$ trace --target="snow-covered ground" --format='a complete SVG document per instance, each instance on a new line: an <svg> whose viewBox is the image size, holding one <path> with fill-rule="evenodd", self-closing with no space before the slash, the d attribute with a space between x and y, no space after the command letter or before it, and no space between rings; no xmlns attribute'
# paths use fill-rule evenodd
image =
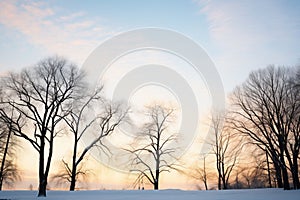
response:
<svg viewBox="0 0 300 200"><path fill-rule="evenodd" d="M48 191L47 200L57 199L66 200L94 200L98 199L103 200L167 200L268 200L296 200L300 199L300 190L296 191L284 191L280 189L256 189L254 190L237 190L215 191L186 191L176 190L146 191L113 191L115 190L107 191L78 191L74 192L62 191ZM0 191L0 200L7 199L36 199L37 191Z"/></svg>

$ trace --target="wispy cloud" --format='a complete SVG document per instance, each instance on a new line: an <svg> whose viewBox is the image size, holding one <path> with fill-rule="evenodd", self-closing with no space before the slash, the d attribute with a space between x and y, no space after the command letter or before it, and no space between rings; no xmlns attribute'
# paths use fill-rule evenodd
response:
<svg viewBox="0 0 300 200"><path fill-rule="evenodd" d="M214 58L225 80L233 83L232 76L244 79L251 69L263 67L269 64L296 64L300 52L299 48L300 42L299 38L300 32L300 24L299 3L297 8L280 1L235 1L231 0L227 1L201 0L197 2L200 7L200 13L205 16L209 25L209 33L214 46L218 49L217 54Z"/></svg>
<svg viewBox="0 0 300 200"><path fill-rule="evenodd" d="M46 3L31 1L0 1L0 23L11 30L16 31L24 35L31 44L40 46L51 54L58 54L66 56L81 64L88 55L102 40L115 33L107 27L100 24L98 19L89 18L83 11L66 14L62 14L58 11L52 8Z"/></svg>
<svg viewBox="0 0 300 200"><path fill-rule="evenodd" d="M242 44L248 45L268 42L276 39L285 38L293 36L293 28L297 28L299 32L299 19L294 16L292 12L287 13L280 5L280 3L272 1L219 1L208 1L202 5L201 12L207 15L208 20L210 23L210 30L212 35L220 45L224 45L226 47L234 47L238 41ZM244 47L240 45L240 49ZM244 49L248 49L246 45Z"/></svg>
<svg viewBox="0 0 300 200"><path fill-rule="evenodd" d="M80 18L78 17L83 17L87 14L86 13L82 11L78 11L80 12L76 12L65 16L58 17L64 22L70 21Z"/></svg>

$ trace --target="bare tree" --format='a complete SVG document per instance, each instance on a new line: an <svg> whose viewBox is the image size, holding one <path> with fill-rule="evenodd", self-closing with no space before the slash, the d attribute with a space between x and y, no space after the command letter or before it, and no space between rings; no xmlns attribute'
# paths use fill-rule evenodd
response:
<svg viewBox="0 0 300 200"><path fill-rule="evenodd" d="M66 162L62 159L58 168L58 172L51 176L51 182L53 182L57 187L70 188L70 184L72 180L71 181L72 175L72 167ZM81 162L81 164L77 165L76 168L76 185L75 189L78 189L78 183L82 183L88 179L92 173L90 169L87 169L86 164L86 162Z"/></svg>
<svg viewBox="0 0 300 200"><path fill-rule="evenodd" d="M208 190L208 177L206 163L206 158L204 155L203 160L203 167L197 170L197 171L200 176L200 181L201 179L204 185L206 190Z"/></svg>
<svg viewBox="0 0 300 200"><path fill-rule="evenodd" d="M192 178L196 180L197 181L201 181L203 183L205 190L208 190L208 182L211 177L212 177L211 174L210 167L207 167L207 156L209 155L203 155L201 162L198 165L196 162L190 170L191 172L188 174L187 175ZM200 186L197 187L201 188Z"/></svg>
<svg viewBox="0 0 300 200"><path fill-rule="evenodd" d="M13 137L11 130L9 127L4 127L7 125L0 124L2 125L2 129L0 135L1 146L0 153L1 158L0 159L1 163L0 174L0 191L1 191L4 184L10 187L13 186L14 183L20 179L19 172L18 174L17 166L13 159L15 155L16 145L16 143L15 138L11 138Z"/></svg>
<svg viewBox="0 0 300 200"><path fill-rule="evenodd" d="M286 189L290 189L288 173L288 167L286 163L286 158L290 164L291 171L294 183L296 188L299 181L298 176L295 172L295 167L296 165L298 170L298 164L291 159L291 154L287 144L294 141L291 149L295 150L295 155L299 150L299 136L294 137L291 133L293 123L299 120L295 118L299 112L299 93L295 93L290 84L290 71L288 68L271 66L265 69L252 72L249 76L248 80L234 91L233 103L236 108L234 112L235 116L232 123L239 132L248 136L252 141L256 145L263 150L266 150L273 163L275 169L278 186Z"/></svg>
<svg viewBox="0 0 300 200"><path fill-rule="evenodd" d="M72 109L70 109L69 114L64 119L71 132L73 136L74 141L73 146L73 152L72 161L70 165L65 161L62 161L64 165L64 171L56 175L56 178L61 178L67 180L70 184L70 191L74 191L79 175L83 176L86 175L86 171L81 164L88 152L94 147L105 146L102 142L103 139L113 133L115 129L124 121L127 115L128 109L124 109L121 104L115 104L111 102L105 100L101 97L101 93L102 87L89 94L84 94L72 104ZM90 143L86 145L82 151L80 151L78 145L83 136L89 131L91 131L92 128L94 133L95 131L94 137ZM88 109L92 107L94 112L100 112L98 113L94 113L94 117L91 117L93 112ZM84 117L87 115L91 116L89 118Z"/></svg>
<svg viewBox="0 0 300 200"><path fill-rule="evenodd" d="M300 143L300 66L296 68L291 69L291 73L290 90L288 97L287 108L289 111L293 111L295 112L290 112L288 117L291 117L290 122L291 122L290 127L290 132L287 139L287 144L285 149L285 153L290 166L290 169L293 180L293 183L294 189L300 189L299 174L299 168L298 161L299 163Z"/></svg>
<svg viewBox="0 0 300 200"><path fill-rule="evenodd" d="M12 123L8 122L4 119L0 113L0 128L1 126L0 133L0 159L1 163L0 172L0 191L2 190L3 184L4 184L10 187L13 186L14 182L20 179L18 172L16 163L14 161L15 154L18 146L17 143L17 138L13 137L12 128ZM7 113L9 113L11 118L14 118L12 109L10 114L8 108L2 108L3 111L5 109ZM0 94L1 96L0 101L1 103L5 95L2 89L0 89Z"/></svg>
<svg viewBox="0 0 300 200"><path fill-rule="evenodd" d="M13 108L17 114L15 115L26 118L26 127L20 121L21 117L14 119L10 118L5 112L5 110L1 109L2 117L6 118L6 121L12 124L14 135L22 138L29 142L38 153L39 157L39 187L38 196L46 196L46 192L49 172L53 153L54 139L60 132L59 125L66 114L64 111L80 88L82 77L83 77L76 66L70 64L64 59L57 57L52 57L43 60L33 67L24 70L20 73L12 73L4 79L4 88L11 96L1 103L5 105L4 106Z"/></svg>
<svg viewBox="0 0 300 200"><path fill-rule="evenodd" d="M216 112L212 114L211 124L213 132L214 138L212 142L211 142L213 154L215 155L216 161L216 167L218 175L218 190L225 189L229 189L229 179L234 168L237 164L238 160L238 157L241 152L243 145L240 137L239 139L235 133L234 135L234 130L230 129L227 125L227 119L224 112Z"/></svg>
<svg viewBox="0 0 300 200"><path fill-rule="evenodd" d="M85 132L88 131L96 120L96 117L91 117L93 118L87 121L84 117L87 113L84 111L88 110L89 106L92 106L93 101L98 101L100 98L100 93L101 89L94 91L94 93L89 96L86 92L82 91L82 95L80 95L78 99L74 99L74 101L68 115L63 118L73 136L74 143L73 144L73 152L71 166L65 160L61 160L64 166L63 169L59 173L54 175L53 179L55 179L59 182L62 181L66 181L70 183L70 191L75 191L76 182L79 178L79 176L85 176L86 173L82 166L79 167L80 162L84 159L81 159L81 161L77 162L78 150L78 144L82 137Z"/></svg>
<svg viewBox="0 0 300 200"><path fill-rule="evenodd" d="M239 166L238 169L239 173L236 175L239 176L239 179L242 187L249 188L263 188L268 187L271 185L269 181L270 181L270 177L272 173L271 173L269 168L268 170L268 162L264 159L266 158L265 153L265 152L250 144L249 143L247 150L247 151L251 151L251 155L247 155L247 161Z"/></svg>
<svg viewBox="0 0 300 200"><path fill-rule="evenodd" d="M142 130L137 137L139 144L135 145L130 149L125 149L133 155L132 164L133 168L131 172L138 172L138 180L145 178L152 184L155 190L159 190L159 180L161 173L166 172L170 172L170 170L176 170L177 166L173 163L168 163L168 158L174 158L173 154L176 150L176 148L172 146L168 147L176 138L176 134L168 132L171 125L172 119L174 114L174 110L169 108L164 107L160 105L155 105L148 108L146 114L147 117L149 117L149 121L143 125Z"/></svg>

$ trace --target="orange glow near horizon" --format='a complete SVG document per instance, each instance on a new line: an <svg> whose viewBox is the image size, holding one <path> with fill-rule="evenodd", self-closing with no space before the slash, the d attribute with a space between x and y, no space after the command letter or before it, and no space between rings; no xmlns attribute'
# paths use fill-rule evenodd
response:
<svg viewBox="0 0 300 200"><path fill-rule="evenodd" d="M116 189L120 190L125 189L133 189L133 183L135 179L135 175L128 172L129 173L120 172L105 166L91 156L89 155L85 165L92 171L86 180L82 183L77 184L83 189L89 189L93 190L102 189ZM21 181L16 183L13 189L22 190L29 190L31 184L35 190L38 186L38 154L27 141L21 139L20 146L22 146L17 155L18 160L17 161L21 176ZM60 170L61 163L61 159L69 160L71 158L72 142L71 136L64 135L66 136L56 138L53 158L48 179L49 184L49 188L54 190L57 189L68 189L69 183L63 186L56 186L51 180L51 176ZM197 189L195 181L184 175L177 172L172 171L169 173L162 173L160 181L160 189L168 189L172 188L189 190L192 189ZM184 167L190 167L198 157L201 138L197 137L193 144L183 157L185 165ZM144 183L145 189L152 189L151 184ZM207 131L207 128L202 127L202 131Z"/></svg>

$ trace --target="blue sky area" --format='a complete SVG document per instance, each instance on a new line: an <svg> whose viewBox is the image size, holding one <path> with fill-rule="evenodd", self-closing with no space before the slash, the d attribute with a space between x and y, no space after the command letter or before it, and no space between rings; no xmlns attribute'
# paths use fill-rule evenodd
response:
<svg viewBox="0 0 300 200"><path fill-rule="evenodd" d="M118 33L138 28L149 27L155 27L171 29L179 32L191 38L203 47L214 61L223 81L226 92L230 91L238 84L245 80L250 71L270 64L281 65L296 65L300 63L300 1L263 0L246 1L172 0L161 1L157 0L148 1L134 0L112 0L108 1L100 0L75 1L63 0L56 0L40 1L30 0L20 1L16 0L8 1L2 0L0 4L0 66L1 72L18 69L33 64L44 57L55 54L65 56L79 65L81 65L87 57L102 41L111 37Z"/></svg>

